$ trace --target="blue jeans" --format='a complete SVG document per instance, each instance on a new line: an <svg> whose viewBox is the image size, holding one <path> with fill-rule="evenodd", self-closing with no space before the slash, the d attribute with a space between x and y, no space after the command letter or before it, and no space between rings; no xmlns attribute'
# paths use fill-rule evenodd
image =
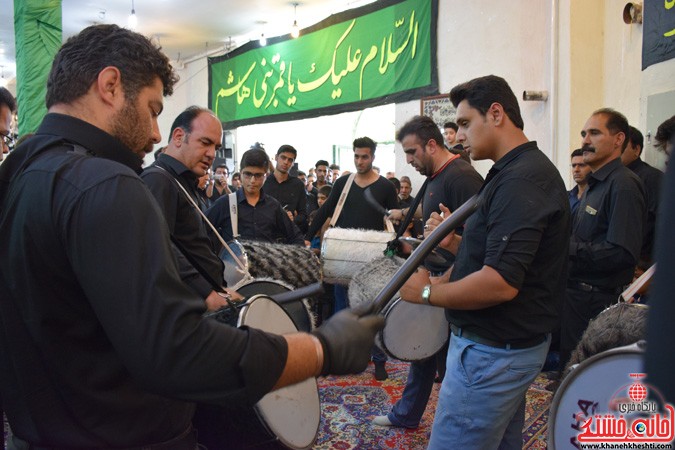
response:
<svg viewBox="0 0 675 450"><path fill-rule="evenodd" d="M337 313L341 310L349 307L348 298L348 287L339 284L335 284L334 287L334 302L335 300L333 314Z"/></svg>
<svg viewBox="0 0 675 450"><path fill-rule="evenodd" d="M411 428L417 428L424 413L434 382L437 366L436 355L429 358L411 363L405 388L401 398L394 406L392 410L387 416L391 423L396 426Z"/></svg>
<svg viewBox="0 0 675 450"><path fill-rule="evenodd" d="M433 450L459 449L522 450L522 429L524 424L525 396L528 388L542 369L550 343L550 334L542 344L524 349L502 349L486 346L453 334L450 340L446 373L441 389L428 449Z"/></svg>

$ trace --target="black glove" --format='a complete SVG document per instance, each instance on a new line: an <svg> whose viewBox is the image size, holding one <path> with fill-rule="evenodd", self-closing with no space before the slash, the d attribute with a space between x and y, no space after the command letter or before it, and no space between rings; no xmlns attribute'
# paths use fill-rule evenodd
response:
<svg viewBox="0 0 675 450"><path fill-rule="evenodd" d="M384 328L385 322L384 317L377 315L360 315L352 310L342 310L333 316L316 330L312 333L320 340L323 348L324 360L321 375L333 374L340 375L359 373L365 370L370 359L371 349L374 343L374 339L377 332Z"/></svg>

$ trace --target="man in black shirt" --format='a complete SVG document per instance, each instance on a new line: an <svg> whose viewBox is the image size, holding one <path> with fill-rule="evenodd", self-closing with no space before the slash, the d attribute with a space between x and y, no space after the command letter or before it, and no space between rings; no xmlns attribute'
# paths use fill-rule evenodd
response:
<svg viewBox="0 0 675 450"><path fill-rule="evenodd" d="M359 318L353 311L333 317L312 335L301 333L280 336L249 328L240 329L202 318L205 303L180 279L166 221L147 187L139 177L143 157L160 139L157 118L163 109L163 97L171 94L177 78L167 58L145 37L114 25L95 25L70 38L58 52L48 79L46 104L49 111L35 135L10 154L0 168L0 233L6 237L0 248L0 392L13 435L13 447L26 448L196 448L196 441L190 427L195 401L224 405L252 405L269 391L323 373L347 373L365 369L374 335L382 320L369 316Z"/></svg>
<svg viewBox="0 0 675 450"><path fill-rule="evenodd" d="M242 155L241 164L242 188L236 192L237 204L237 219L231 214L230 201L229 197L221 197L206 213L208 218L216 228L225 241L229 241L238 236L244 239L267 242L276 242L280 235L283 243L287 244L304 245L303 237L298 227L294 224L276 199L266 194L262 187L269 168L269 159L265 151L259 148L252 148ZM234 236L232 220L237 220L238 234ZM218 239L212 238L212 242L216 243Z"/></svg>
<svg viewBox="0 0 675 450"><path fill-rule="evenodd" d="M266 194L276 199L282 206L290 218L303 233L307 231L307 198L304 183L297 178L289 175L289 171L292 167L297 157L297 151L292 145L283 145L278 149L275 159L276 164L272 175L267 177L263 187Z"/></svg>
<svg viewBox="0 0 675 450"><path fill-rule="evenodd" d="M480 190L483 180L476 170L457 155L446 150L440 131L431 118L423 116L417 116L406 123L397 134L397 140L401 143L408 164L412 165L421 175L428 176L422 204L424 220L428 220L433 212L441 213L441 205L454 211ZM413 428L418 427L431 392L438 365L440 374L444 373L446 348L426 360L412 362L410 368L406 385L401 398L393 407L391 412L385 416L378 416L372 421L378 425L389 425ZM429 259L425 263L425 267L429 270L432 282L441 282L443 273L451 267L455 259L453 254L445 251L446 261L440 264ZM390 217L395 220L402 219L401 210L392 210Z"/></svg>
<svg viewBox="0 0 675 450"><path fill-rule="evenodd" d="M487 75L457 86L450 93L451 100L457 108L458 138L473 159L490 159L495 161L482 189L478 209L466 222L462 237L452 233L440 243L457 256L448 283L431 284L427 270L415 272L399 292L404 300L445 307L452 332L448 353L446 374L441 388L429 449L521 448L526 391L543 366L564 290L570 227L569 206L565 186L555 166L525 135L517 99L504 79ZM427 223L432 230L443 219L434 212Z"/></svg>
<svg viewBox="0 0 675 450"><path fill-rule="evenodd" d="M368 137L356 138L353 143L355 167L357 171L341 212L335 225L342 228L357 228L380 231L384 229L383 215L367 202L364 195L365 189L369 189L378 203L388 210L398 207L397 196L394 186L390 181L376 173L373 169L373 162L375 157L376 143ZM332 217L335 212L339 200L349 177L344 175L336 181L326 202L319 208L305 237L306 245L308 245L324 223L328 217ZM348 307L348 287L335 284L335 300L334 313ZM385 367L386 355L376 348L373 357L376 369L376 378L382 380L387 378ZM317 166L317 176L322 168L328 165L323 161L318 161Z"/></svg>
<svg viewBox="0 0 675 450"><path fill-rule="evenodd" d="M214 290L214 283L221 287L226 285L223 278L223 263L216 253L220 246L213 246L207 232L207 226L195 205L199 205L198 178L206 175L215 157L215 152L221 146L222 128L219 120L208 109L192 106L178 115L171 127L169 143L152 166L145 169L141 176L156 199L166 219L169 230L184 251L188 252L198 267L195 267L178 251L181 278L206 300L208 310L214 310L227 305L225 299L219 294L223 289ZM208 280L199 271L200 269L208 274Z"/></svg>
<svg viewBox="0 0 675 450"><path fill-rule="evenodd" d="M621 154L621 159L622 163L636 174L642 181L645 189L647 212L647 221L645 225L645 234L640 258L644 264L650 265L652 261L652 254L656 220L659 202L663 172L643 161L640 158L643 148L644 140L642 133L634 127L630 126L627 141Z"/></svg>
<svg viewBox="0 0 675 450"><path fill-rule="evenodd" d="M630 128L624 115L608 108L595 111L587 121L581 133L584 161L592 170L588 178L588 187L574 218L569 250L570 266L566 299L563 306L561 333L561 366L564 367L591 319L619 299L619 295L632 280L641 251L646 213L644 188L638 176L622 164L620 155Z"/></svg>

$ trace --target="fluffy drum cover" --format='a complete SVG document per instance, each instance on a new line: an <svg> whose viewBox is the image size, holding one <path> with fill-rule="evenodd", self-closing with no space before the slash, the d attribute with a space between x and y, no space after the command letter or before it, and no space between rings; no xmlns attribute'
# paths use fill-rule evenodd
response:
<svg viewBox="0 0 675 450"><path fill-rule="evenodd" d="M240 241L246 252L251 276L256 279L269 278L285 283L295 288L304 287L321 281L319 260L311 250L300 246L252 241Z"/></svg>
<svg viewBox="0 0 675 450"><path fill-rule="evenodd" d="M640 304L619 303L606 309L590 322L575 350L571 354L565 373L569 373L571 366L577 364L594 355L607 350L632 344L640 340L646 339L646 327L648 311L648 307Z"/></svg>
<svg viewBox="0 0 675 450"><path fill-rule="evenodd" d="M343 228L329 228L324 235L321 252L321 258L324 280L331 283L348 285L353 276L363 271L363 266L374 259L382 257L387 243L395 237L395 233L381 231Z"/></svg>
<svg viewBox="0 0 675 450"><path fill-rule="evenodd" d="M369 303L373 301L377 295L386 285L392 278L395 273L403 264L405 260L399 257L386 257L382 256L363 265L361 269L351 280L349 287L349 298L350 306L354 307L363 303ZM399 297L398 293L393 297Z"/></svg>

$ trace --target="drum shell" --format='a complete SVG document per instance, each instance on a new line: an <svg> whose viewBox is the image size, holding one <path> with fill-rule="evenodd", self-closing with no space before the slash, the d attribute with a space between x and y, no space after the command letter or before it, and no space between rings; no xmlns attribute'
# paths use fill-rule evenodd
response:
<svg viewBox="0 0 675 450"><path fill-rule="evenodd" d="M280 281L295 288L304 287L321 281L321 272L320 261L312 251L302 246L254 241L240 241L247 256L249 274L256 279L271 279Z"/></svg>
<svg viewBox="0 0 675 450"><path fill-rule="evenodd" d="M269 279L257 279L244 282L234 287L238 293L246 297L250 297L261 294L271 296L293 290L293 287L280 281ZM299 331L310 332L316 327L316 319L312 313L310 308L309 299L304 299L301 301L291 302L280 305L290 317Z"/></svg>
<svg viewBox="0 0 675 450"><path fill-rule="evenodd" d="M353 276L362 271L365 264L377 258L382 257L388 242L395 238L395 233L371 230L330 228L324 234L321 250L321 264L324 281L335 284L348 285Z"/></svg>
<svg viewBox="0 0 675 450"><path fill-rule="evenodd" d="M574 367L558 388L552 402L549 415L548 438L548 448L552 450L571 448L581 430L575 418L582 409L581 402L594 406L586 417L597 414L604 414L611 411L612 405L617 395L634 381L628 375L643 372L643 354L644 340L639 343L608 350L590 357Z"/></svg>

